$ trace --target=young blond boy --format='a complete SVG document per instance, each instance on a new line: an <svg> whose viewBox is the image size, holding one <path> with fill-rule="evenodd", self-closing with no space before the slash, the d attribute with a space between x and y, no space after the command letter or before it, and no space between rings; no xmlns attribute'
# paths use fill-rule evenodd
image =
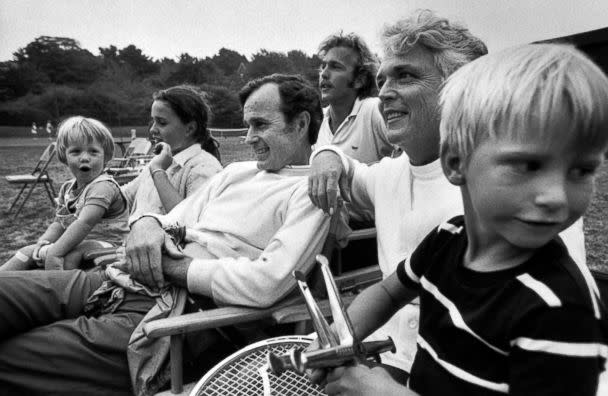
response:
<svg viewBox="0 0 608 396"><path fill-rule="evenodd" d="M395 273L362 293L348 309L357 335L363 339L418 294L421 308L418 348L407 389L392 380L384 370L360 365L335 369L327 376L326 392L330 395L502 395L595 395L607 354L606 313L587 268L577 267L557 235L582 216L592 197L595 176L608 146L608 79L598 67L573 47L546 45L527 45L484 56L455 72L448 80L442 92L441 163L448 180L461 188L465 213L431 231L408 260L400 263ZM323 378L316 372L312 380Z"/></svg>
<svg viewBox="0 0 608 396"><path fill-rule="evenodd" d="M66 118L58 127L57 146L57 154L60 161L67 166L73 178L62 185L60 189L53 221L35 244L24 247L0 267L0 271L11 271L35 269L58 270L79 268L82 256L86 251L101 247L120 246L123 238L128 232L128 218L129 212L128 201L113 178L104 173L107 162L113 157L114 141L109 129L101 122L95 119L78 116Z"/></svg>

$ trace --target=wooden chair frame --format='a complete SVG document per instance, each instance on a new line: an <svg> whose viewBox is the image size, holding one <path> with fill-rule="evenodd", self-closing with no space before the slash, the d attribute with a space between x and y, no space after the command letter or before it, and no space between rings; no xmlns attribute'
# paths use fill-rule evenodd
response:
<svg viewBox="0 0 608 396"><path fill-rule="evenodd" d="M152 154L153 146L149 140L144 138L134 138L125 151L123 157L113 158L107 165L107 173L113 176L116 181L121 185L126 183L138 176L144 164L150 161L154 155Z"/></svg>

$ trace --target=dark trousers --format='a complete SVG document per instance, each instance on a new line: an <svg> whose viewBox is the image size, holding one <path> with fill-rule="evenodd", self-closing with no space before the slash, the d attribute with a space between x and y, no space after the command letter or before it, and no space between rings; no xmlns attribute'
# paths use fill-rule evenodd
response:
<svg viewBox="0 0 608 396"><path fill-rule="evenodd" d="M131 394L131 388L126 353L129 338L134 329L154 303L153 299L135 294L129 295L114 313L95 318L82 316L83 306L89 297L102 284L102 272L66 271L32 271L6 272L0 274L0 395L44 394L49 395L114 395Z"/></svg>

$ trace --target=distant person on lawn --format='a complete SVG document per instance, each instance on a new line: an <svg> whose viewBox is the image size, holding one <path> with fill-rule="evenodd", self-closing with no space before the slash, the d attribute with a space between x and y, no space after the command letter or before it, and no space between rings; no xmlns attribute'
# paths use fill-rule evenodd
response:
<svg viewBox="0 0 608 396"><path fill-rule="evenodd" d="M52 140L52 135L54 131L53 125L52 124L50 120L47 120L46 126L46 130L49 140Z"/></svg>
<svg viewBox="0 0 608 396"><path fill-rule="evenodd" d="M37 131L37 126L35 122L33 122L32 125L31 129L31 133L34 138L37 138L38 130Z"/></svg>
<svg viewBox="0 0 608 396"><path fill-rule="evenodd" d="M15 255L0 267L0 271L9 271L42 268L49 270L74 269L79 266L83 253L91 249L102 247L119 246L128 231L128 203L114 179L104 173L106 163L112 158L114 150L113 138L107 127L95 119L78 116L69 118L60 124L57 142L57 153L59 160L67 166L74 178L64 183L60 188L54 220L35 244L20 249Z"/></svg>

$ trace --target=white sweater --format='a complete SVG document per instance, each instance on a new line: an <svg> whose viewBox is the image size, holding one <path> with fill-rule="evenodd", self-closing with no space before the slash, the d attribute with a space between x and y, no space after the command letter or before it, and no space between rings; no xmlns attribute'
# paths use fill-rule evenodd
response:
<svg viewBox="0 0 608 396"><path fill-rule="evenodd" d="M369 167L351 160L347 161L349 165L347 171L352 178L350 195L353 206L359 210L363 208L374 211L377 235L379 265L385 277L394 272L399 262L409 257L421 241L434 227L458 214L462 214L462 201L459 188L449 183L443 174L439 160L423 166L411 166L407 155L403 154L397 158L386 158ZM409 372L415 353L419 311L417 303L406 306L370 337L372 339L385 339L390 335L395 342L397 350L395 354L387 353L382 356L383 362L400 368Z"/></svg>
<svg viewBox="0 0 608 396"><path fill-rule="evenodd" d="M201 189L178 205L167 215L155 216L165 228L176 224L187 227L187 243L185 251L194 258L188 270L187 283L190 292L211 297L219 304L234 304L250 306L269 306L290 292L296 285L292 274L293 270L308 271L313 264L315 255L320 252L329 228L329 217L312 205L307 195L308 166L287 167L277 172L260 171L254 162L238 162L230 165L223 171L216 175Z"/></svg>

